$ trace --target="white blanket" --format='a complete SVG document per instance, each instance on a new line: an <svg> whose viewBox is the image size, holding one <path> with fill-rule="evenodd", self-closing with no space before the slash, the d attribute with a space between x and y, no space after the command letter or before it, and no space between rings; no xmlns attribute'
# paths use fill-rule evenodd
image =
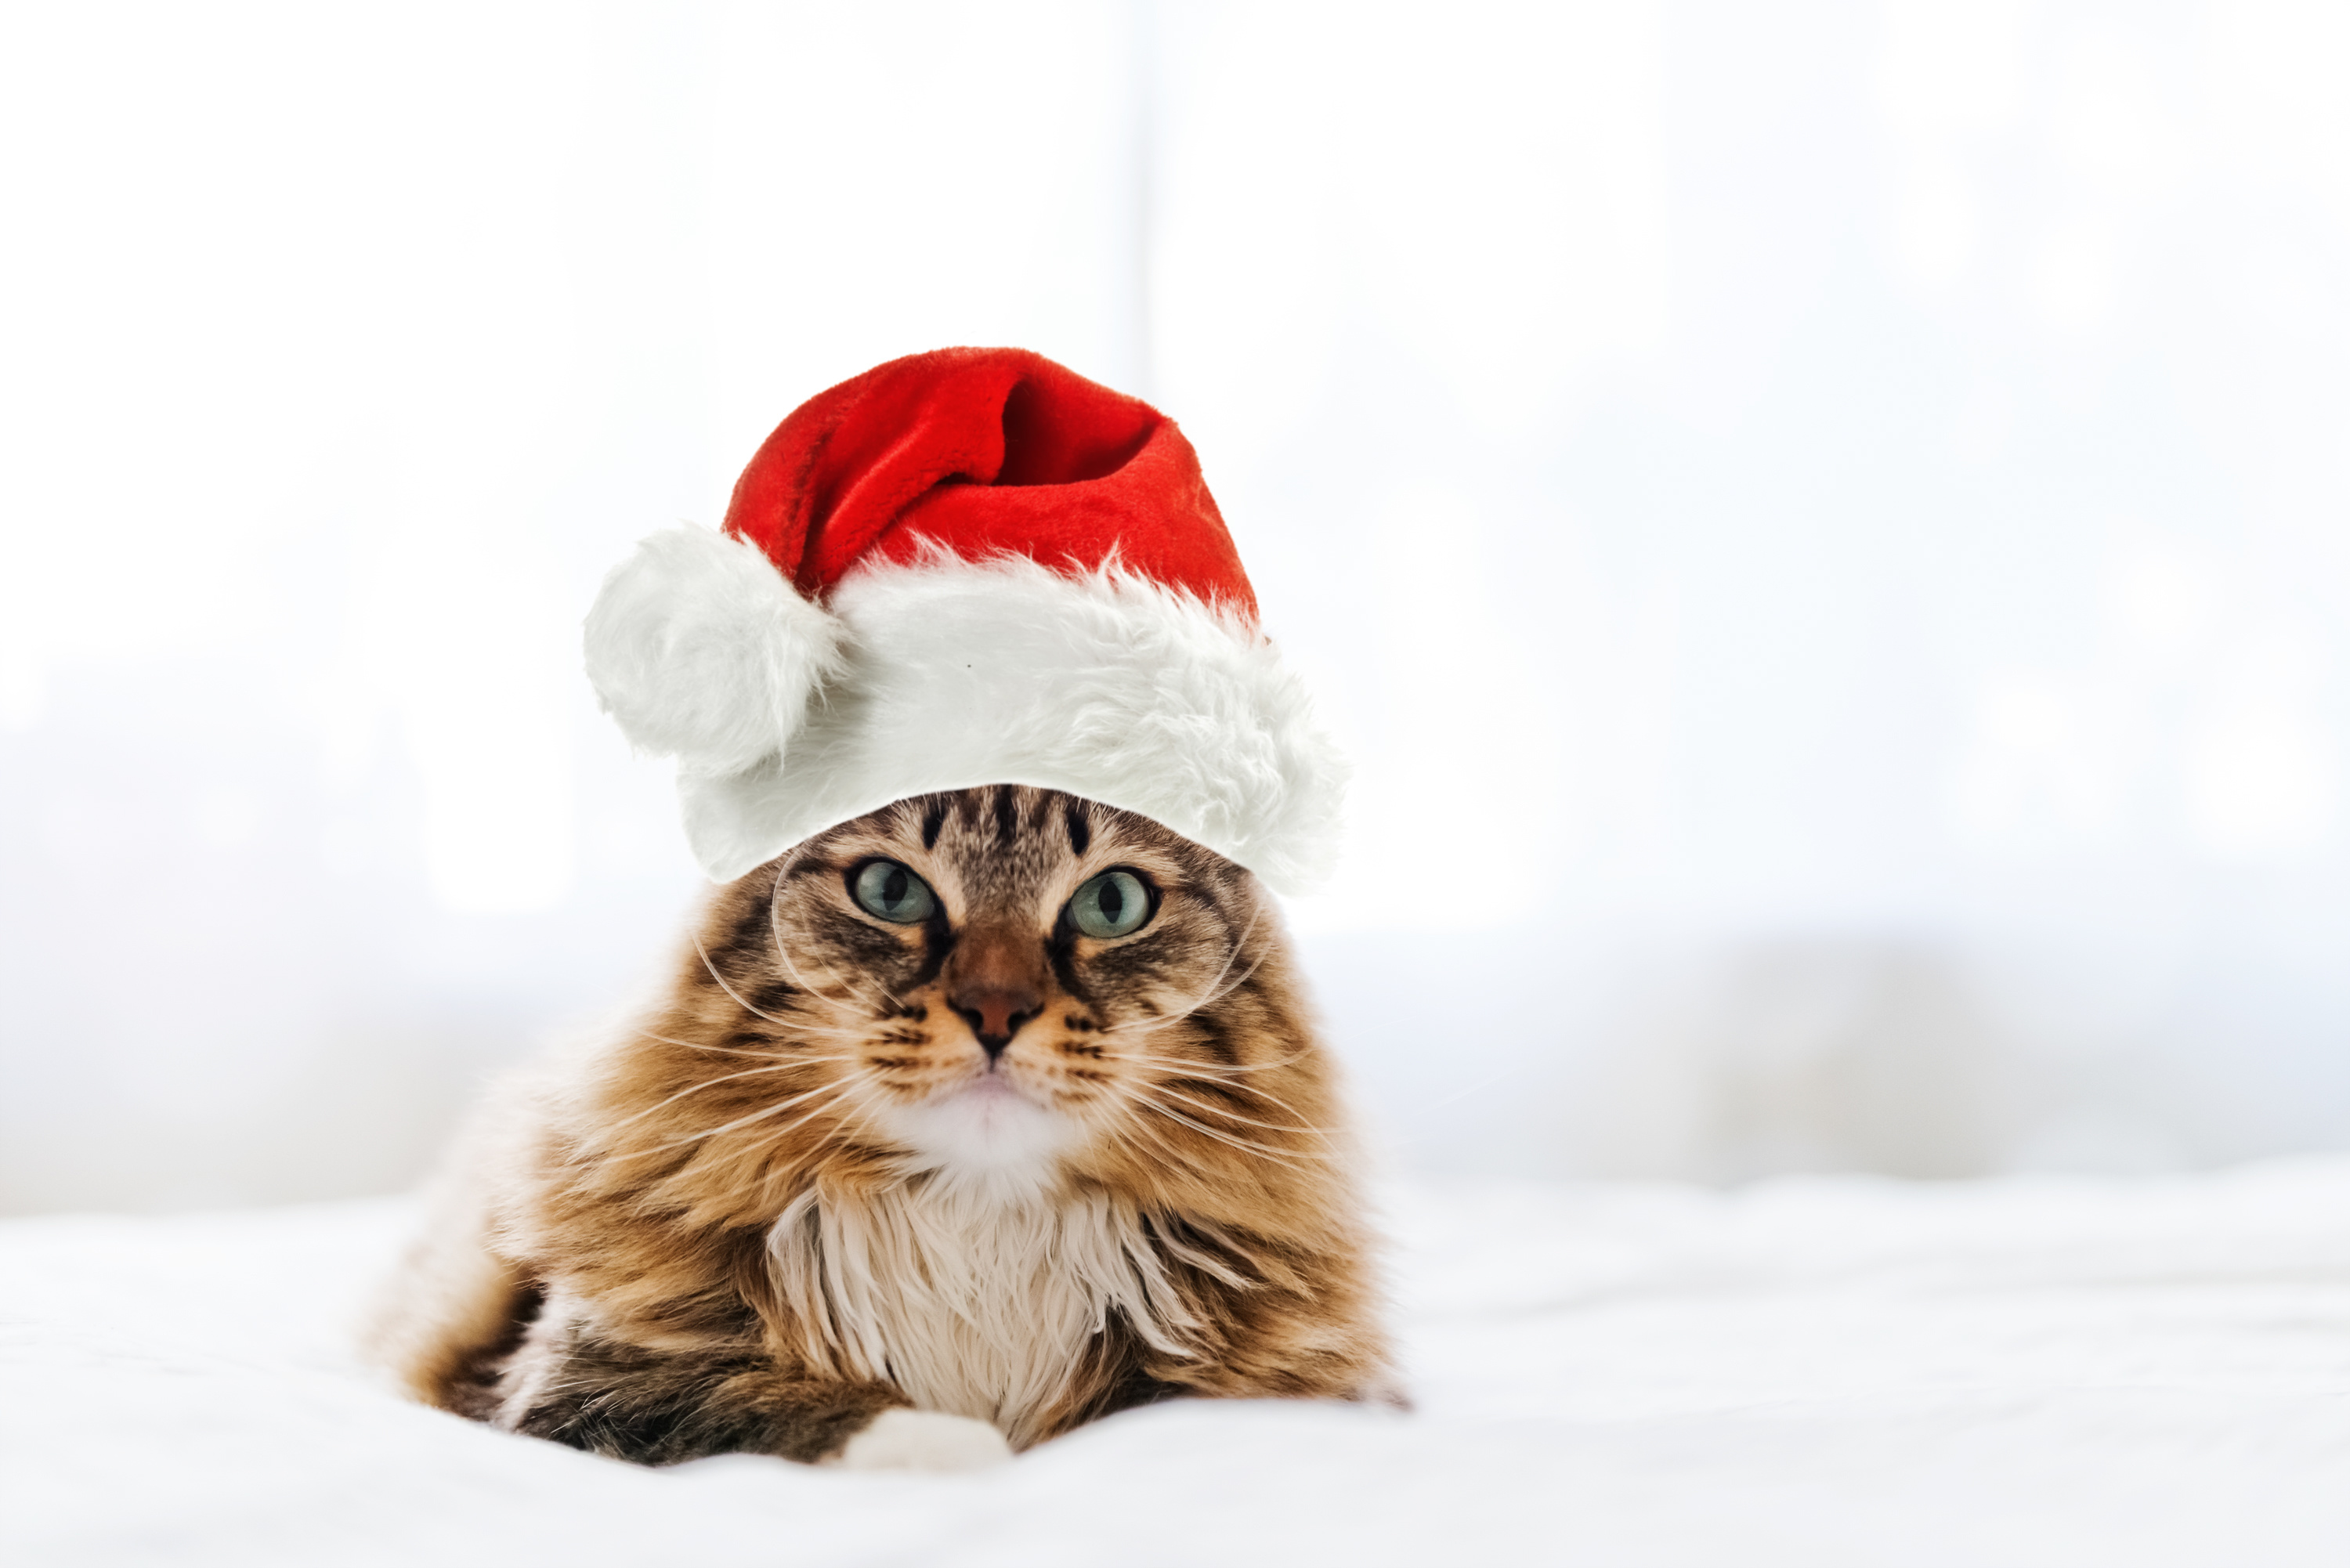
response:
<svg viewBox="0 0 2350 1568"><path fill-rule="evenodd" d="M395 1250L409 1210L392 1202L164 1219L61 1218L0 1226L0 1563L398 1564L1006 1564L1501 1563L1885 1565L2194 1564L2243 1568L2350 1564L2350 1158L2137 1183L2038 1179L1925 1188L1854 1179L1785 1180L1727 1195L1667 1188L1417 1185L1390 1196L1413 1416L1295 1405L1187 1403L1126 1415L972 1478L843 1474L741 1456L654 1472L502 1434L400 1401L352 1365L347 1340L354 1309Z"/></svg>

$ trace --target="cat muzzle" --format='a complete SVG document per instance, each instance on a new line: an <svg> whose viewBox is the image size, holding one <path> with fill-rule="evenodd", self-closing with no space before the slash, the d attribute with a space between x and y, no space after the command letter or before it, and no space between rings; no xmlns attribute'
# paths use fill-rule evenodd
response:
<svg viewBox="0 0 2350 1568"><path fill-rule="evenodd" d="M947 962L943 976L948 1004L968 1025L992 1064L1001 1057L1021 1028L1042 1012L1045 959L1039 943L1014 929L999 927L980 927L965 931Z"/></svg>

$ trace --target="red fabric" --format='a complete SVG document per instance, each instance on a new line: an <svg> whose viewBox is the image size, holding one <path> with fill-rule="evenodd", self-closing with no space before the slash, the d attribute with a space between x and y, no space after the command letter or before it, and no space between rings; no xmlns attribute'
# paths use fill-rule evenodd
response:
<svg viewBox="0 0 2350 1568"><path fill-rule="evenodd" d="M1114 392L1026 349L942 348L889 362L816 395L789 415L756 452L735 488L724 528L759 545L806 597L821 601L852 566L876 560L911 562L931 540L971 560L1014 552L1056 569L1093 569L1115 552L1127 567L1159 584L1256 615L1254 595L1190 444L1174 422L1139 400Z"/></svg>

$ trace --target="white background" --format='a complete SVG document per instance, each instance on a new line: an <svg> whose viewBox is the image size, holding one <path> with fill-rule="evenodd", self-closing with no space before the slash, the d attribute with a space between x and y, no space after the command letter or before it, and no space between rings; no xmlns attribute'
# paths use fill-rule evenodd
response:
<svg viewBox="0 0 2350 1568"><path fill-rule="evenodd" d="M2350 9L2295 4L1547 4L447 5L15 6L0 46L0 1208L172 1207L385 1190L412 1179L479 1076L614 1003L660 964L695 888L660 769L629 758L577 674L577 624L601 573L651 527L718 516L739 463L797 400L884 358L950 343L1022 343L1160 404L1190 431L1280 636L1359 760L1353 857L1337 888L1295 909L1336 1037L1396 1159L1419 1166L1733 1178L1780 1169L2161 1168L2350 1141Z"/></svg>

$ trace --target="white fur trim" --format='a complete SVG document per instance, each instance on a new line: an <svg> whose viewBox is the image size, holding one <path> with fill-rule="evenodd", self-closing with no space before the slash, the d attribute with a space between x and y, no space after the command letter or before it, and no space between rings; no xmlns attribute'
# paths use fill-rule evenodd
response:
<svg viewBox="0 0 2350 1568"><path fill-rule="evenodd" d="M1055 788L1148 816L1246 867L1284 894L1309 890L1335 861L1346 772L1342 758L1314 721L1306 688L1248 620L1114 568L1075 577L1016 557L976 564L947 558L915 566L876 567L846 579L835 592L832 610L847 629L837 676L827 681L780 755L774 741L754 764L731 771L691 767L679 781L689 841L712 878L730 881L823 829L913 794L1001 783Z"/></svg>
<svg viewBox="0 0 2350 1568"><path fill-rule="evenodd" d="M585 623L587 671L603 706L635 746L652 754L679 756L686 774L732 774L785 752L804 719L812 691L840 669L841 623L798 595L757 546L707 528L686 526L653 534L608 576Z"/></svg>

